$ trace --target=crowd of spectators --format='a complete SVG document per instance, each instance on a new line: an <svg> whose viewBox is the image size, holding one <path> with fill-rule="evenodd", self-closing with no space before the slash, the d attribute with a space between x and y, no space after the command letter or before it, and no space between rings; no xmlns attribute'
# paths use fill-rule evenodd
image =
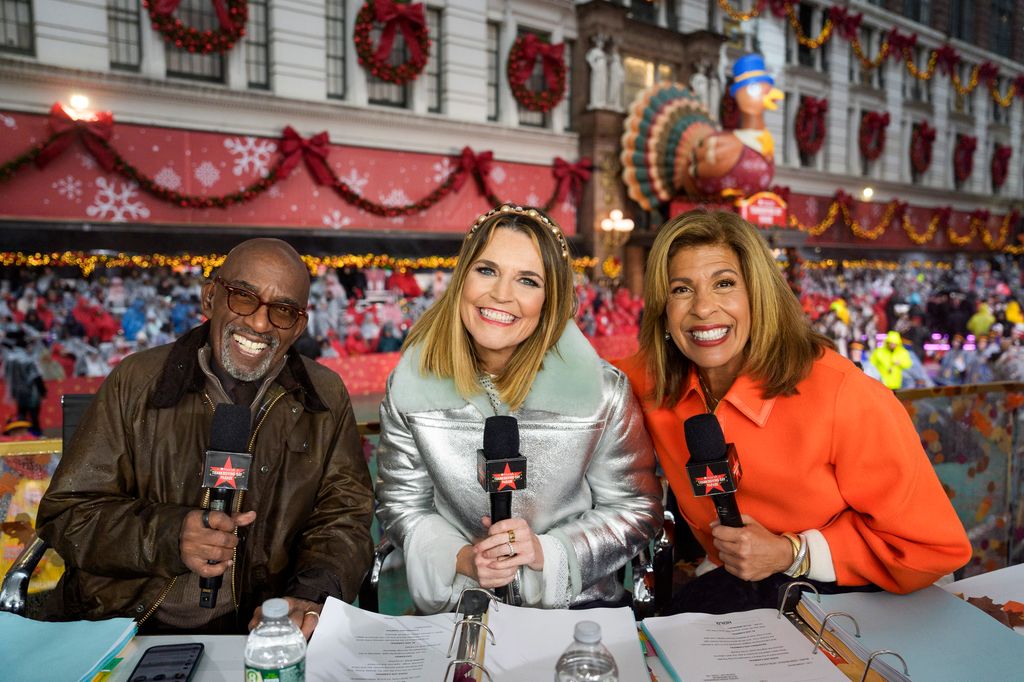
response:
<svg viewBox="0 0 1024 682"><path fill-rule="evenodd" d="M835 340L838 350L878 378L886 371L881 365L886 334L897 331L910 356L910 366L902 369L902 387L1024 379L1024 315L1021 310L1021 267L1017 259L1003 255L973 259L961 254L953 262L859 265L794 263L786 272L815 328ZM98 271L85 278L76 270L10 269L0 273L0 326L8 402L15 404L18 390L26 406L39 400L20 385L30 382L45 391L45 381L75 376L103 377L126 355L140 349L169 342L201 321L199 298L204 278L201 270L127 269L115 272ZM445 288L449 274L443 271L424 273L348 267L327 270L312 279L307 334L295 345L308 356L329 358L399 350L410 326ZM588 337L637 335L642 308L642 298L623 287L613 287L579 276L577 323ZM34 359L35 371L25 364Z"/></svg>

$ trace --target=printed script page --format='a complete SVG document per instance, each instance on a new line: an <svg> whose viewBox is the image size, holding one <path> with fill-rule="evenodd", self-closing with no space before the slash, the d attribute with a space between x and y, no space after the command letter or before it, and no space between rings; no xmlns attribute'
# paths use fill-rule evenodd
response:
<svg viewBox="0 0 1024 682"><path fill-rule="evenodd" d="M454 613L429 616L389 616L365 611L333 598L328 598L307 651L306 678L310 682L329 682L352 681L437 682L443 678L449 661L446 655L454 624Z"/></svg>
<svg viewBox="0 0 1024 682"><path fill-rule="evenodd" d="M673 616L645 619L641 624L673 678L682 682L762 681L781 682L846 682L847 678L825 656L812 654L813 646L786 618L778 618L775 610L762 609L747 612L718 615L704 614L678 614Z"/></svg>

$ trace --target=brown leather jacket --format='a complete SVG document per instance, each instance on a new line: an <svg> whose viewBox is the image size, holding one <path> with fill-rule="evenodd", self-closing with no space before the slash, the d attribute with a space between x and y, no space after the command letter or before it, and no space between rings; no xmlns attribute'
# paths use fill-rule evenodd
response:
<svg viewBox="0 0 1024 682"><path fill-rule="evenodd" d="M127 356L101 386L63 457L39 507L37 532L64 558L67 568L58 590L64 604L44 616L55 619L132 617L144 623L157 608L175 576L189 573L179 555L179 533L186 513L202 506L204 452L209 442L213 405L204 394L205 376L198 362L198 349L206 344L209 324L203 324L171 344ZM233 573L226 573L221 598L234 594L235 612L208 630L243 632L256 606L271 596L291 596L322 602L329 595L352 602L371 559L372 487L347 391L337 374L291 351L276 381L268 389L254 424L256 439L248 492L242 496L241 511L256 510L256 522L239 530L241 542Z"/></svg>

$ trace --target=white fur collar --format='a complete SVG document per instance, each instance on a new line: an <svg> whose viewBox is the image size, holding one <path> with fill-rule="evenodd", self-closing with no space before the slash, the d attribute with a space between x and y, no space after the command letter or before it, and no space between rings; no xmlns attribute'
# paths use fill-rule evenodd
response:
<svg viewBox="0 0 1024 682"><path fill-rule="evenodd" d="M571 319L553 350L549 351L524 403L523 409L544 411L571 416L585 416L592 414L601 398L602 372L602 360ZM468 403L473 404L485 416L493 413L486 395L479 393L467 399L458 394L451 379L420 375L419 369L420 348L414 346L403 354L391 377L390 385L391 397L399 411L407 413L461 408Z"/></svg>

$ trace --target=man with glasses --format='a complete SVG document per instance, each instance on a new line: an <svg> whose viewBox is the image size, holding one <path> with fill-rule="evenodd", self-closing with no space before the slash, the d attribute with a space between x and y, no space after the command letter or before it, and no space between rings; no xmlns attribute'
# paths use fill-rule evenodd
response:
<svg viewBox="0 0 1024 682"><path fill-rule="evenodd" d="M40 506L37 525L41 537L57 550L67 565L57 592L63 604L50 604L46 618L99 619L125 615L139 620L141 632L244 633L259 620L258 607L265 598L283 596L290 602L292 619L310 636L327 595L352 602L371 559L372 487L346 389L337 375L291 349L306 327L310 274L299 256L285 241L254 238L235 247L202 290L202 310L208 320L172 343L126 357L101 386L64 455ZM203 476L214 411L221 402L248 406L251 418L249 482L231 514L209 510ZM200 578L223 576L215 607L200 608Z"/></svg>

